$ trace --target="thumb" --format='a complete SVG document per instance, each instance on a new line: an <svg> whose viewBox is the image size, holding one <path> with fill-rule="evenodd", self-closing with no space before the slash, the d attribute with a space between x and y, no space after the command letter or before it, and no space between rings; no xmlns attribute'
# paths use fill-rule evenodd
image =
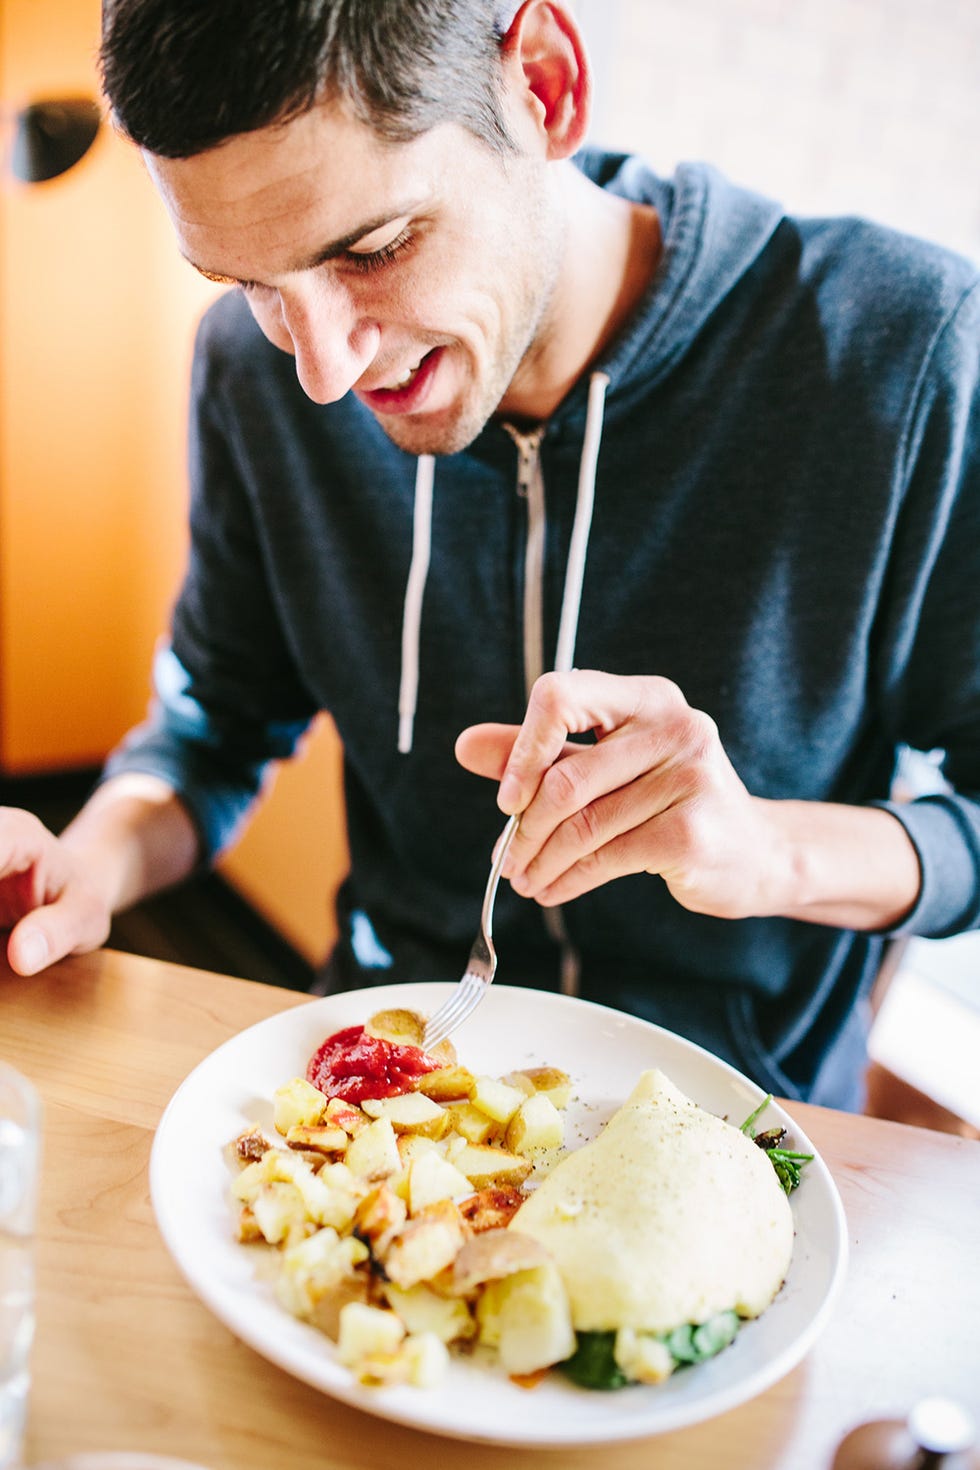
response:
<svg viewBox="0 0 980 1470"><path fill-rule="evenodd" d="M456 758L463 767L475 774L499 781L503 774L520 727L516 725L486 723L468 727L458 737L455 746Z"/></svg>
<svg viewBox="0 0 980 1470"><path fill-rule="evenodd" d="M94 950L104 943L109 933L108 914L100 914L92 904L80 904L65 896L52 903L34 910L17 924L10 934L7 947L7 957L12 970L24 976L33 975L66 955Z"/></svg>

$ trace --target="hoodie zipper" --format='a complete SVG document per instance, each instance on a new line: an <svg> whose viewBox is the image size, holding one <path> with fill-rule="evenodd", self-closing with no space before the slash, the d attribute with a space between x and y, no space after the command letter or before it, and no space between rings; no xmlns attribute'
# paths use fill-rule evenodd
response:
<svg viewBox="0 0 980 1470"><path fill-rule="evenodd" d="M529 433L522 433L504 424L518 450L517 493L527 503L527 528L523 612L523 640L525 691L527 698L538 677L545 671L543 594L546 511L540 448L545 431L544 425ZM580 958L568 935L561 908L541 909L545 929L560 949L560 986L563 994L577 995L580 987Z"/></svg>

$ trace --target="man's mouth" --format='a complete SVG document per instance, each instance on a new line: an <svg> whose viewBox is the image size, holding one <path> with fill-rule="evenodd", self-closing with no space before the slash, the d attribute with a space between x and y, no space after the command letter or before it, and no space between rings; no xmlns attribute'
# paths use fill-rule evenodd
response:
<svg viewBox="0 0 980 1470"><path fill-rule="evenodd" d="M393 392L399 391L407 387L415 378L421 366L421 358L420 361L405 371L401 377L385 384L380 386L380 391Z"/></svg>
<svg viewBox="0 0 980 1470"><path fill-rule="evenodd" d="M354 389L357 396L377 413L406 413L419 411L425 400L441 359L444 349L440 346L427 351L416 363L402 369L387 382L372 389Z"/></svg>

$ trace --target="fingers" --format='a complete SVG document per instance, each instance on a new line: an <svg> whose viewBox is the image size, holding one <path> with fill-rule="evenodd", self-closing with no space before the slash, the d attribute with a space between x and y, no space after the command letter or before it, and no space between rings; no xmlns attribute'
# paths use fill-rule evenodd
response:
<svg viewBox="0 0 980 1470"><path fill-rule="evenodd" d="M56 901L36 909L22 919L13 929L8 940L7 957L11 968L18 974L29 976L70 954L84 953L97 948L108 938L110 924L108 914L86 894L68 888Z"/></svg>
<svg viewBox="0 0 980 1470"><path fill-rule="evenodd" d="M60 842L30 813L8 808L0 810L0 924L11 929L7 945L7 959L17 974L30 975L70 953L96 948L108 936L109 922L107 907L100 903L82 871L68 858Z"/></svg>
<svg viewBox="0 0 980 1470"><path fill-rule="evenodd" d="M573 671L566 674L546 674L536 681L531 693L525 718L513 746L500 786L498 805L507 814L526 810L535 796L545 773L562 755L568 736L594 731L600 736L631 720L643 695L645 685L660 684L672 689L665 681L635 677L614 676L595 671Z"/></svg>

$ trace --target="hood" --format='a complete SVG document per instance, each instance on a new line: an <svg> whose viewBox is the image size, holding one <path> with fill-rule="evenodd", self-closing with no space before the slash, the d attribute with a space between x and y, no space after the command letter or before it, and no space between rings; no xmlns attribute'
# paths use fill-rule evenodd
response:
<svg viewBox="0 0 980 1470"><path fill-rule="evenodd" d="M734 186L713 167L701 163L681 164L670 181L661 179L636 157L608 153L589 148L576 155L575 163L590 180L620 197L654 206L660 214L664 246L660 265L626 328L594 366L608 376L610 396L636 385L649 386L667 373L681 359L736 283L753 269L784 217L779 204ZM584 393L576 389L563 406L584 415Z"/></svg>

